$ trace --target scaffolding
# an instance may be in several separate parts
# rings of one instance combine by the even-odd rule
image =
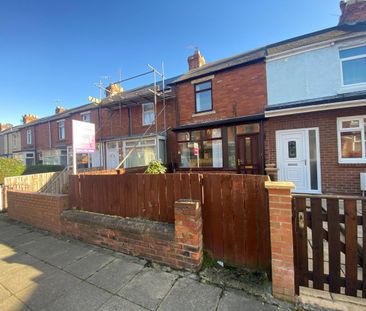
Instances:
[[[166,110],[166,103],[167,95],[164,63],[161,64],[161,72],[159,71],[153,66],[149,64],[147,66],[150,70],[124,79],[119,80],[111,84],[119,84],[145,76],[152,75],[153,79],[152,88],[144,87],[139,89],[145,90],[146,89],[153,94],[154,116],[154,121],[156,122],[150,124],[129,151],[123,158],[115,169],[121,168],[130,156],[140,144],[143,139],[151,135],[150,130],[155,126],[155,137],[156,141],[155,146],[155,157],[158,158],[159,150],[159,143],[158,136],[164,134],[165,136],[167,131]],[[110,98],[113,98],[112,103],[117,103],[115,102],[126,100],[126,97],[123,92],[111,96]],[[158,119],[161,114],[163,114],[163,131],[159,132]],[[95,84],[101,90],[110,91],[101,84]],[[161,99],[162,107],[158,113],[158,98]],[[166,142],[164,148],[164,158],[167,159],[167,153]],[[108,102],[107,98],[103,99],[100,106],[104,106],[103,102]],[[141,95],[140,97],[144,100],[151,100]],[[137,105],[140,103],[132,102],[132,104]],[[137,94],[132,92],[132,96]],[[132,118],[130,114],[128,118]],[[99,127],[102,127],[101,122]],[[125,92],[129,93],[130,91]]]

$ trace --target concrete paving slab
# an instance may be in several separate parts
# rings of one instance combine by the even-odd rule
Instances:
[[[120,297],[116,296],[112,296],[112,298],[99,309],[97,310],[100,311],[122,311],[120,310],[127,311],[144,311],[148,310],[144,308],[124,299]]]
[[[0,301],[2,301],[11,296],[12,295],[10,291],[1,285],[0,286]]]
[[[59,271],[41,280],[37,283],[31,285],[16,294],[19,299],[28,305],[31,309],[35,310],[39,310],[46,306],[78,285],[82,281],[62,271]]]
[[[94,274],[101,269],[106,265],[115,259],[115,257],[111,256],[95,251],[91,251],[90,253],[86,254],[86,256],[79,260],[67,266],[66,266],[64,270],[82,279],[85,279],[89,277]]]
[[[143,269],[142,265],[131,262],[118,258],[113,261],[105,266],[99,271],[86,280],[97,286],[113,293],[117,293],[123,285],[127,284],[137,273]]]
[[[28,266],[32,266],[32,265],[37,263],[38,260],[33,257],[27,254],[19,253],[21,254],[17,254],[9,256],[0,260],[0,281],[19,270],[23,269]]]
[[[12,225],[5,228],[0,228],[0,241],[3,242],[10,240],[19,235],[25,234],[30,232],[30,229],[25,228],[14,225]]]
[[[44,235],[38,232],[30,232],[20,235],[18,235],[6,241],[6,244],[13,247],[18,247],[22,245],[36,240],[40,238],[44,237]]]
[[[44,237],[26,244],[22,245],[20,248],[24,251],[35,257],[45,261],[50,258],[65,251],[67,247],[66,243],[55,238],[50,236],[44,236]]]
[[[25,304],[16,297],[14,296],[12,296],[4,300],[0,300],[0,310],[3,311],[31,311]]]
[[[62,252],[55,251],[54,253],[49,256],[46,257],[45,261],[52,265],[53,265],[62,269],[71,264],[79,260],[84,257],[89,253],[91,253],[91,250],[86,247],[82,247],[77,245],[73,245],[69,243],[63,243],[59,246],[62,247]]]
[[[17,252],[14,248],[5,244],[0,244],[0,260],[1,260],[16,254]]]
[[[177,281],[173,287],[171,291],[161,304],[158,310],[163,311],[179,310],[180,311],[195,311],[193,310],[202,311],[206,311],[216,310],[219,300],[222,289],[213,286],[199,283],[191,279],[186,278],[182,278]]]
[[[173,285],[177,277],[176,275],[169,273],[152,269],[153,268],[146,268],[134,278],[125,286],[119,291],[119,295],[144,307],[151,310],[155,310],[160,304],[163,299],[167,294]]]
[[[44,309],[51,311],[62,311],[66,310],[81,311],[89,311],[96,310],[104,304],[107,300],[111,298],[112,294],[86,282],[83,282],[78,285],[70,292],[56,300]]]
[[[39,261],[31,266],[26,266],[22,269],[16,271],[7,276],[7,278],[1,278],[0,283],[3,285],[14,294],[20,291],[29,286],[37,283],[41,280],[45,278],[58,271],[57,269],[49,265]]]
[[[219,305],[217,311],[234,311],[241,310],[246,311],[244,310],[253,311],[273,311],[278,309],[275,306],[269,305],[256,300],[251,297],[245,296],[244,293],[237,291],[225,291],[222,296],[220,300]]]

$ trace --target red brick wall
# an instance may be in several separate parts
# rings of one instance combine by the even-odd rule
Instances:
[[[159,263],[168,265],[174,268],[194,271],[198,271],[202,263],[203,256],[202,245],[202,226],[201,207],[198,202],[191,202],[179,201],[175,203],[175,226],[170,224],[159,223],[143,220],[136,220],[135,222],[122,218],[80,211],[67,211],[62,214],[62,232],[67,235],[98,245],[135,256],[142,257]]]
[[[353,108],[302,114],[296,115],[271,118],[266,121],[264,126],[265,130],[265,160],[266,164],[276,164],[276,151],[275,134],[276,130],[280,130],[317,127],[319,128],[320,152],[322,193],[356,194],[360,194],[360,172],[366,172],[366,164],[338,164],[338,157],[337,132],[337,118],[341,117],[362,115],[366,115],[366,107],[360,107],[358,108]]]
[[[68,208],[68,195],[61,195],[38,193],[7,191],[8,205],[8,214],[10,218],[29,224],[42,229],[57,233],[61,233],[61,226],[60,215],[62,211]]]
[[[29,150],[34,150],[35,145],[34,138],[35,138],[34,131],[34,126],[29,126],[29,127],[21,129],[20,131],[21,139],[21,149],[22,151]],[[32,144],[27,144],[27,130],[29,130],[29,128],[32,132]]]
[[[212,82],[212,98],[214,114],[204,114],[192,117],[195,112],[195,91],[194,86],[190,81],[181,83],[176,86],[177,97],[179,109],[179,113],[180,125],[203,122],[204,121],[216,120],[234,117],[251,115],[263,113],[267,100],[265,62],[258,62],[226,71],[215,73]]]

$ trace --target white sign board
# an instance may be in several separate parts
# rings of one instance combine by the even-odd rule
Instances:
[[[87,122],[84,122],[76,120],[72,120],[72,124],[73,152],[73,173],[76,174],[76,153],[90,153],[95,151],[95,124]]]

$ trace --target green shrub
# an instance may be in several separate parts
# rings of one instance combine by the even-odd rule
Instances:
[[[145,171],[146,174],[163,174],[165,173],[167,169],[160,161],[156,160],[152,160],[149,164],[146,170]]]
[[[63,170],[63,166],[57,165],[42,165],[41,164],[37,165],[27,166],[23,174],[24,175],[35,174],[51,172],[55,172]]]
[[[25,165],[20,161],[15,159],[7,158],[0,158],[0,184],[4,184],[4,178],[6,177],[17,176],[22,175],[25,169]]]

